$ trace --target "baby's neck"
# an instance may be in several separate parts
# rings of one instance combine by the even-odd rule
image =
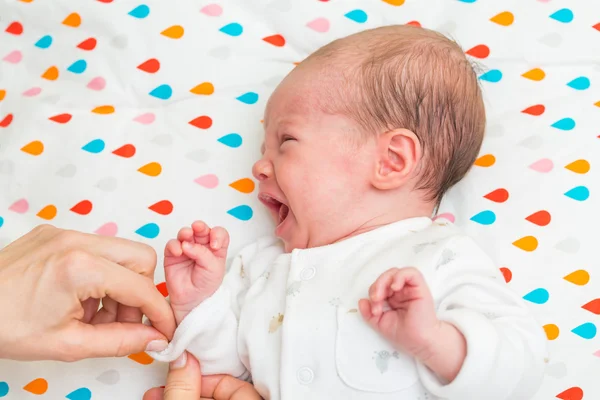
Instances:
[[[411,207],[411,209],[398,209],[391,211],[384,212],[380,214],[376,214],[366,220],[354,229],[335,240],[332,243],[340,242],[347,239],[376,229],[402,220],[420,217],[432,217],[433,211],[433,207],[429,204],[424,204],[415,207]]]

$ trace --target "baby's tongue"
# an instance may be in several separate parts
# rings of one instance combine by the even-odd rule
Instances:
[[[281,204],[279,211],[279,221],[280,223],[284,221],[287,216],[289,212],[289,208],[287,205],[283,204]]]

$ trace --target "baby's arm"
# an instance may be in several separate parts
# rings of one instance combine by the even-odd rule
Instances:
[[[159,361],[173,361],[186,349],[202,362],[203,374],[226,374],[243,379],[249,378],[248,372],[240,360],[237,351],[238,327],[241,293],[247,289],[249,283],[240,272],[242,267],[242,255],[238,256],[234,261],[228,274],[223,278],[229,241],[228,233],[222,228],[210,228],[202,222],[195,222],[191,228],[185,228],[180,231],[177,240],[173,240],[168,243],[165,250],[165,271],[171,304],[179,324],[173,340],[167,349],[159,353],[150,354]]]
[[[433,393],[440,393],[441,397],[456,398],[472,397],[490,399],[531,399],[540,387],[544,372],[547,353],[547,339],[541,326],[532,315],[524,301],[508,287],[499,271],[485,253],[470,238],[462,237],[449,244],[449,249],[454,255],[448,262],[438,267],[431,284],[437,306],[437,314],[440,319],[456,326],[465,335],[467,346],[467,355],[460,373],[452,383],[445,385],[424,368],[420,369],[422,379]]]
[[[383,273],[369,289],[369,300],[360,300],[359,305],[360,311],[370,325],[387,339],[398,349],[415,358],[424,364],[437,375],[447,382],[453,381],[458,374],[466,356],[466,345],[464,336],[457,328],[446,322],[439,320],[436,314],[433,298],[421,272],[415,268],[406,267],[404,268],[393,268]]]
[[[545,336],[541,327],[532,316],[523,300],[510,290],[489,258],[469,238],[461,237],[450,243],[445,253],[451,252],[452,256],[443,255],[444,262],[440,263],[428,280],[436,310],[435,322],[428,321],[429,330],[415,330],[413,336],[424,340],[420,343],[430,343],[417,349],[418,370],[421,380],[428,390],[437,396],[449,399],[479,398],[484,399],[530,399],[539,388],[543,375],[547,353]],[[363,301],[360,308],[364,316],[367,306],[379,314],[378,306],[372,301],[367,304]],[[425,306],[414,320],[422,322],[429,314]],[[380,313],[379,322],[384,321],[385,314],[397,312],[391,301],[392,310]]]

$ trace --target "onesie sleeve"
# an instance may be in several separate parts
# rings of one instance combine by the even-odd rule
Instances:
[[[240,359],[237,349],[238,337],[238,325],[240,313],[243,306],[245,295],[251,283],[249,275],[244,269],[260,250],[264,249],[271,242],[259,241],[243,249],[240,254],[233,259],[220,288],[210,297],[193,309],[177,327],[173,339],[165,350],[158,352],[149,352],[150,356],[159,361],[168,362],[175,360],[186,350],[197,358],[201,363],[203,374],[209,375],[216,374],[225,374],[246,380],[251,375]]]
[[[529,399],[535,395],[542,382],[547,354],[547,341],[541,325],[535,320],[524,301],[511,290],[489,257],[471,239],[462,236],[455,238],[443,249],[435,266],[429,283],[436,305],[438,318],[454,325],[464,335],[467,345],[467,356],[458,375],[451,383],[444,382],[423,364],[416,365],[422,382],[430,392],[443,399],[458,400],[473,398],[490,400]]]

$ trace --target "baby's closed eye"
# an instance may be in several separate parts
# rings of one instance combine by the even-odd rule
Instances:
[[[283,134],[281,138],[281,144],[282,144],[289,141],[293,141],[297,140],[293,137],[287,134]]]

